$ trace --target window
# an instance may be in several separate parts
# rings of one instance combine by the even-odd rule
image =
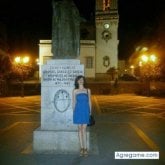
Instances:
[[[93,57],[86,57],[86,68],[93,68]]]

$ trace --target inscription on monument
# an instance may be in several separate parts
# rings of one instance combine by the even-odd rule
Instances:
[[[57,66],[50,65],[45,66],[47,67],[43,67],[42,85],[43,86],[58,86],[62,87],[67,86],[72,86],[74,85],[74,81],[77,75],[83,75],[83,72],[81,68],[80,70],[80,66],[73,65],[65,66],[55,65]]]

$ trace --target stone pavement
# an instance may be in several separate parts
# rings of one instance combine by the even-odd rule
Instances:
[[[96,119],[96,125],[87,129],[91,132],[91,137],[94,145],[87,158],[79,157],[79,154],[73,154],[63,155],[51,153],[52,154],[37,154],[32,152],[33,131],[40,126],[40,96],[30,96],[22,98],[20,97],[14,97],[0,98],[0,164],[3,165],[90,165],[92,164],[99,165],[160,165],[165,164],[165,121],[165,98],[159,98],[138,96],[129,94],[124,94],[120,95],[93,95],[92,98],[94,112],[93,112]],[[114,153],[117,151],[159,151],[160,156],[159,160],[143,160],[145,159],[137,160],[118,160],[114,158]]]

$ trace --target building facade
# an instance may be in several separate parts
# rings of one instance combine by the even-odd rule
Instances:
[[[84,63],[85,69],[85,76],[90,78],[94,78],[98,76],[106,74],[109,69],[113,68],[117,69],[118,67],[118,22],[119,20],[117,4],[117,0],[96,0],[95,13],[95,37],[93,38],[88,37],[88,39],[82,38],[81,37],[80,46],[80,55],[78,58],[83,65]],[[51,47],[51,40],[40,40],[39,47],[39,51],[40,65],[44,64],[47,60],[52,58]],[[88,26],[86,28],[88,31]]]
[[[118,68],[118,35],[117,37],[118,29],[118,17],[117,4],[117,0],[97,0],[96,3],[95,23],[96,27],[96,74],[100,74],[105,73],[111,68]]]

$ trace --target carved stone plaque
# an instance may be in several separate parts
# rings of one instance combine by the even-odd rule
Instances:
[[[71,97],[69,93],[65,90],[63,89],[58,90],[55,94],[54,99],[54,103],[55,109],[59,112],[63,112],[67,111],[67,110],[69,107],[71,103]]]

